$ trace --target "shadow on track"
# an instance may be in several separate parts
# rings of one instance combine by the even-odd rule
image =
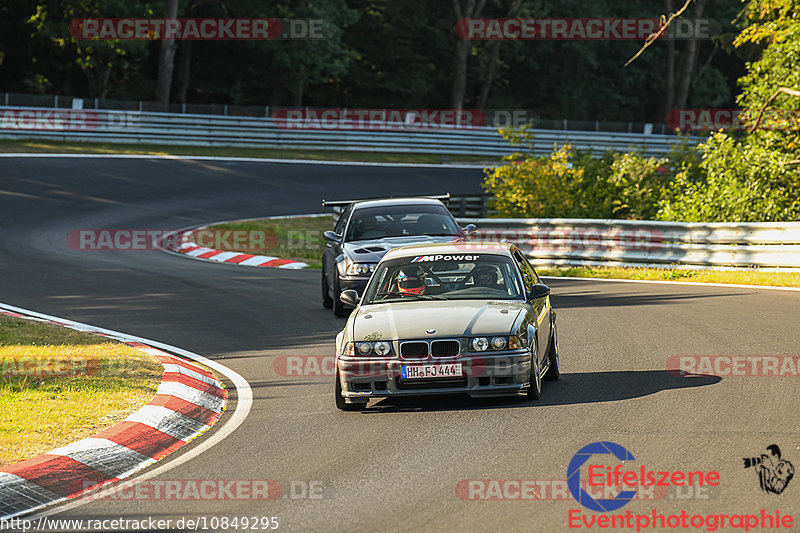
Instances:
[[[381,399],[364,413],[396,412],[401,411],[447,411],[567,405],[624,400],[651,395],[664,390],[690,388],[717,384],[722,378],[717,376],[703,375],[676,376],[665,370],[651,371],[623,371],[562,374],[561,379],[553,382],[545,382],[541,398],[536,401],[510,397],[502,398],[474,399],[464,395],[431,396],[415,398],[411,397]]]
[[[583,308],[596,307],[600,308],[636,306],[643,305],[659,305],[711,298],[721,298],[741,295],[741,293],[727,294],[691,294],[687,293],[677,294],[650,293],[646,294],[619,294],[615,295],[596,291],[559,292],[552,293],[552,306],[557,310],[572,308]]]

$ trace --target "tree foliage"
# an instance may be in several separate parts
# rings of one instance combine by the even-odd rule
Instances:
[[[453,2],[366,0],[180,0],[179,17],[282,17],[321,18],[327,21],[328,39],[321,41],[179,41],[171,100],[199,103],[349,107],[444,108],[451,106],[457,38]],[[463,108],[528,109],[543,118],[612,121],[644,121],[662,123],[665,115],[665,66],[669,43],[657,42],[629,68],[621,67],[641,43],[633,41],[470,41],[466,43],[466,76],[463,93]],[[83,97],[153,100],[159,63],[160,43],[144,41],[74,41],[67,31],[72,17],[164,17],[165,3],[143,0],[5,0],[0,7],[0,51],[0,91],[53,93]],[[557,4],[540,0],[486,0],[481,16],[505,17],[513,7],[517,17],[585,18],[594,17],[652,18],[658,14],[649,0],[631,0],[623,4],[609,0],[565,0]],[[691,107],[731,106],[735,79],[743,73],[742,63],[725,35],[699,44],[698,69],[688,101]],[[704,16],[720,21],[724,32],[731,30],[728,22],[736,13],[736,0],[710,3]],[[685,53],[685,42],[676,42],[675,51],[677,65]]]
[[[751,0],[745,8],[748,24],[736,38],[735,46],[759,43],[764,47],[759,59],[747,63],[747,73],[739,80],[742,90],[737,101],[750,120],[751,131],[741,134],[716,133],[699,148],[703,159],[699,165],[701,180],[689,178],[690,167],[678,174],[661,206],[659,217],[666,220],[707,221],[775,221],[800,219],[800,202],[796,193],[800,188],[800,98],[775,92],[782,88],[800,89],[800,0]],[[754,119],[768,103],[767,119],[755,127]]]

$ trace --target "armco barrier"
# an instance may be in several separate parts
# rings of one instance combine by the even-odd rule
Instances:
[[[474,240],[504,241],[516,244],[536,266],[594,266],[598,265],[639,266],[664,266],[675,265],[693,268],[741,268],[800,269],[800,222],[732,223],[690,223],[619,220],[571,219],[514,219],[458,218],[459,224],[475,223],[479,230]]]
[[[398,124],[386,124],[386,129],[325,129],[288,127],[271,118],[143,112],[94,109],[78,110],[58,108],[32,108],[0,106],[0,138],[13,139],[43,138],[52,140],[206,146],[247,147],[255,148],[390,152],[499,157],[515,152],[494,128],[464,128],[442,127],[435,129],[412,129],[398,128]],[[536,129],[531,131],[534,136],[533,152],[540,155],[552,152],[553,146],[569,143],[576,149],[594,149],[598,155],[607,150],[627,151],[633,149],[648,155],[663,156],[684,139],[673,135]],[[693,144],[698,138],[688,138]]]

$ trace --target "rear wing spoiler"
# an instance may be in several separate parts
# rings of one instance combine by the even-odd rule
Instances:
[[[395,197],[385,197],[381,198],[372,198],[348,200],[328,200],[322,199],[322,207],[343,207],[351,204],[357,202],[375,200],[390,199]],[[403,196],[403,198],[420,198],[442,200],[450,200],[450,195],[448,192],[447,194],[437,195],[413,196],[409,197]]]

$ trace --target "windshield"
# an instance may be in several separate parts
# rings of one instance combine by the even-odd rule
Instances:
[[[489,299],[514,300],[521,298],[522,292],[516,270],[510,259],[498,255],[482,254],[484,255],[422,256],[387,261],[379,265],[365,292],[364,304],[419,300],[456,300]]]
[[[445,208],[437,205],[401,205],[395,206],[374,207],[359,209],[355,211],[348,226],[345,240],[349,242],[355,241],[397,237],[426,235],[431,236],[459,236],[459,228]]]

